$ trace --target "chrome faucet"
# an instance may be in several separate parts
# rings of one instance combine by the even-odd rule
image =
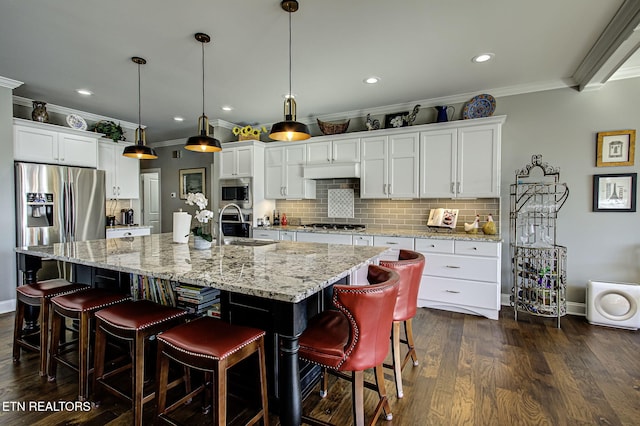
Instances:
[[[221,246],[223,243],[223,239],[224,237],[222,229],[222,218],[223,214],[227,207],[235,207],[238,212],[239,217],[241,223],[245,223],[243,214],[240,207],[236,204],[230,203],[220,209],[218,220],[218,234],[217,245]]]

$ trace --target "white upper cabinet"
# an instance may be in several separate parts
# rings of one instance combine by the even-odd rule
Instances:
[[[307,143],[299,143],[274,146],[270,146],[265,149],[265,199],[311,199],[316,198],[316,183],[312,179],[303,179],[303,168],[306,163],[307,149]]]
[[[307,164],[319,164],[342,163],[356,163],[360,162],[360,138],[351,138],[349,139],[328,140],[316,141],[311,141],[307,143]]]
[[[49,124],[37,123],[26,120],[14,119],[14,159],[20,161],[88,167],[97,168],[97,143],[98,137],[89,132],[79,131]]]
[[[132,144],[117,143],[100,140],[98,147],[99,157],[98,168],[105,171],[105,181],[106,197],[109,199],[139,199],[139,160],[134,158],[124,157],[122,154],[125,147]]]
[[[240,146],[238,147],[224,147],[220,154],[220,178],[230,178],[253,177],[254,151],[254,146]]]
[[[494,122],[484,124],[468,125],[421,132],[420,151],[420,198],[469,198],[500,197],[500,151],[501,125],[503,120],[487,119],[480,119]]]
[[[362,138],[361,143],[361,198],[402,198],[413,199],[419,197],[419,133],[413,132],[382,136]]]

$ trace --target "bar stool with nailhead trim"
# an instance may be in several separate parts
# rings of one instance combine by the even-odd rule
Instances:
[[[16,307],[13,346],[13,360],[15,363],[19,362],[21,353],[21,348],[32,350],[40,353],[39,373],[41,377],[46,375],[49,334],[49,319],[50,299],[56,296],[73,292],[88,288],[86,285],[72,283],[63,279],[53,279],[24,285],[16,287]],[[23,331],[25,311],[25,306],[32,306],[40,308],[39,316],[38,320],[40,329],[31,333]],[[39,345],[33,342],[28,340],[29,337],[39,333]]]
[[[264,344],[265,332],[254,328],[230,324],[211,317],[202,317],[188,323],[177,326],[158,335],[158,353],[156,385],[157,405],[157,419],[171,422],[167,415],[194,396],[207,389],[207,381],[213,372],[215,382],[211,385],[216,398],[213,425],[227,425],[227,377],[228,369],[257,352],[262,408],[245,424],[255,424],[262,418],[264,426],[268,426],[268,406]],[[204,371],[207,376],[206,382],[166,408],[169,359],[176,361],[184,366]]]
[[[399,290],[393,317],[393,325],[391,338],[392,342],[392,365],[384,364],[385,368],[393,368],[397,397],[403,398],[402,371],[410,358],[414,366],[418,366],[418,361],[413,337],[412,320],[416,313],[418,293],[426,258],[420,253],[404,249],[400,252],[398,261],[381,260],[380,265],[394,270],[400,274]],[[401,362],[400,343],[406,344],[408,351]],[[404,324],[405,339],[400,338],[400,324]]]
[[[351,382],[353,419],[356,426],[364,425],[364,386],[378,392],[378,402],[370,424],[375,424],[383,410],[387,420],[392,420],[392,415],[386,394],[383,369],[383,363],[389,351],[389,338],[392,326],[392,317],[398,292],[399,274],[393,270],[375,265],[369,265],[367,278],[370,285],[333,285],[333,304],[336,309],[326,310],[311,318],[307,327],[300,337],[299,357],[322,367],[321,396],[325,398],[327,389],[327,371]],[[376,383],[371,384],[364,381],[364,370],[374,367]],[[328,423],[303,415],[303,422],[312,425],[325,425]]]
[[[134,426],[142,426],[143,406],[155,397],[155,391],[144,396],[145,347],[151,337],[183,322],[187,311],[176,308],[165,306],[146,300],[139,300],[120,303],[95,312],[96,326],[94,368],[93,387],[96,406],[100,404],[101,391],[104,389],[117,396],[131,401],[133,406]],[[107,372],[104,366],[107,335],[130,342],[133,344],[131,364],[119,367]],[[132,368],[132,394],[128,395],[119,390],[109,379],[119,373]],[[170,387],[174,387],[183,380],[173,381]]]
[[[112,305],[130,300],[130,296],[120,293],[116,293],[102,289],[92,288],[64,295],[58,296],[51,299],[52,306],[51,315],[51,337],[48,370],[49,381],[55,381],[58,361],[79,373],[78,389],[79,401],[85,401],[88,397],[88,377],[91,370],[89,363],[89,346],[91,334],[91,322],[94,318],[95,312]],[[64,357],[59,344],[63,322],[65,318],[79,320],[78,353],[78,364],[73,364]]]

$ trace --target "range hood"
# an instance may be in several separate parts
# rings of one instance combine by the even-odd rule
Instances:
[[[360,163],[344,162],[346,163],[316,164],[308,165],[304,166],[303,177],[309,179],[320,179],[343,178],[360,178]]]

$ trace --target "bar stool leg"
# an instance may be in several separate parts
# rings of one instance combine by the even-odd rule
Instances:
[[[51,340],[49,350],[49,356],[47,372],[48,372],[48,381],[53,383],[56,379],[57,369],[57,360],[55,355],[58,353],[59,348],[60,336],[62,328],[61,322],[64,321],[61,316],[56,314],[55,309],[52,313],[51,324]]]
[[[405,324],[405,333],[407,340],[407,344],[409,348],[409,352],[403,363],[402,368],[405,365],[410,355],[414,366],[420,365],[419,364],[415,347],[412,328],[412,317],[411,319],[406,320],[404,326]]]
[[[99,406],[101,402],[101,386],[98,386],[97,382],[99,378],[101,379],[104,373],[104,364],[106,345],[106,332],[101,328],[98,320],[96,325],[95,344],[93,385],[94,399],[95,406]]]
[[[268,405],[267,386],[266,379],[267,375],[266,370],[266,363],[264,343],[264,338],[261,338],[259,345],[259,356],[258,358],[260,375],[260,379],[262,406],[262,417],[264,426],[269,426],[268,413]]]
[[[168,357],[162,356],[161,350],[158,350],[157,362],[156,369],[156,380],[158,392],[156,396],[157,400],[157,408],[156,412],[157,416],[164,412],[166,407],[167,386],[168,382],[169,361]]]
[[[144,391],[143,393],[144,383],[144,357],[145,339],[143,333],[136,332],[134,344],[134,353],[133,364],[134,371],[132,375],[133,402],[134,420],[134,426],[142,426],[143,405]]]
[[[226,402],[227,394],[227,365],[226,360],[221,360],[214,371],[215,378],[217,379],[213,387],[214,391],[214,399],[217,405],[213,411],[214,415],[214,425],[226,425],[226,412],[227,406]],[[225,374],[220,374],[221,370]]]
[[[42,377],[46,376],[47,360],[48,343],[49,331],[49,317],[50,303],[43,300],[41,304],[39,320],[40,326],[40,366],[39,375]]]
[[[394,321],[392,328],[392,355],[393,359],[394,381],[395,379],[397,398],[403,398],[402,373],[402,369],[400,345],[400,321]]]
[[[17,300],[16,307],[15,322],[14,329],[13,352],[13,362],[19,362],[21,353],[21,347],[18,343],[21,337],[22,333],[24,318],[25,304],[19,300]]]
[[[80,328],[78,340],[79,342],[79,400],[84,401],[86,400],[88,393],[89,359],[89,355],[90,321],[90,317],[89,313],[83,312],[80,315]]]

